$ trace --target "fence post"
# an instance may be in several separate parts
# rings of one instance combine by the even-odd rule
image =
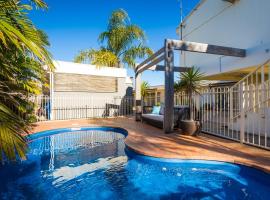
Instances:
[[[244,85],[242,82],[239,86],[240,86],[240,109],[241,107],[240,116],[240,143],[243,143],[244,142],[245,128],[245,103],[247,102],[244,102],[244,90],[243,92],[244,88],[243,89]]]
[[[266,99],[265,90],[265,77],[264,70],[264,66],[262,66],[261,71],[261,98],[263,103]]]
[[[50,103],[49,108],[50,108],[49,111],[50,113],[47,114],[51,117],[49,117],[50,120],[54,120],[54,84],[53,86],[54,82],[54,76],[53,72],[50,72],[50,88],[49,105]]]
[[[228,127],[231,127],[232,131],[233,129],[234,113],[233,111],[234,107],[234,103],[233,99],[234,91],[233,93],[234,87],[230,89],[229,90],[229,118],[228,123],[229,121]]]

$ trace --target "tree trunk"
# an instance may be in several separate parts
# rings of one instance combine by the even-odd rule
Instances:
[[[117,67],[120,68],[124,68],[124,63],[123,63],[120,61],[118,61]]]

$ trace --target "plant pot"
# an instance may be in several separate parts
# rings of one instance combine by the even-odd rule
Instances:
[[[189,120],[182,120],[180,124],[180,128],[182,129],[183,134],[188,135],[196,136],[197,135],[201,132],[201,125],[199,121]]]

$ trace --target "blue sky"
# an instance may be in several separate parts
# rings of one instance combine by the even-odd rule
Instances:
[[[148,40],[148,45],[154,50],[158,50],[163,44],[165,38],[177,38],[176,29],[180,21],[180,15],[179,0],[92,0],[78,0],[74,1],[70,0],[45,0],[49,6],[49,10],[45,12],[39,11],[31,12],[31,17],[37,27],[43,30],[48,34],[51,45],[50,50],[53,55],[53,58],[57,60],[72,61],[75,55],[82,49],[95,48],[99,47],[97,40],[99,33],[105,30],[107,25],[108,19],[112,11],[119,8],[125,9],[128,13],[131,19],[131,22],[138,25],[145,30]],[[164,73],[147,71],[143,73],[143,80],[148,81],[152,85],[164,84]],[[184,12],[186,16],[199,0],[183,0]],[[134,76],[133,71],[129,69],[127,73],[131,76]],[[178,61],[177,54],[176,56],[176,65]]]

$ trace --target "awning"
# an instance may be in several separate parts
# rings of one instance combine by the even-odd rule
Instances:
[[[241,68],[225,72],[223,72],[211,75],[208,75],[203,78],[203,80],[211,80],[228,81],[238,81],[245,77],[246,76],[250,73],[254,71],[258,66],[253,66],[249,67]],[[265,66],[264,70],[265,75],[268,75],[269,73],[269,66]],[[260,71],[258,71],[259,76],[260,75]]]

